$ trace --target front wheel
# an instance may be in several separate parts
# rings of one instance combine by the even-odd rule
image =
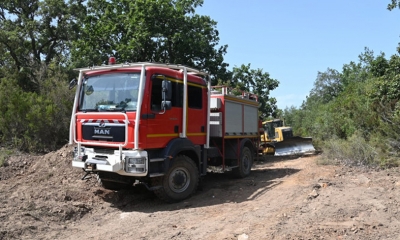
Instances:
[[[157,185],[162,186],[154,191],[157,196],[161,199],[167,202],[178,202],[187,198],[194,193],[197,188],[199,181],[199,174],[198,169],[194,162],[188,157],[183,155],[179,155],[172,161],[172,165],[167,172],[163,177],[153,179],[153,186]]]
[[[243,147],[242,151],[241,152],[241,156],[239,161],[239,165],[238,167],[233,169],[233,173],[235,176],[236,177],[243,178],[248,176],[249,174],[250,176],[251,169],[253,162],[252,153],[248,147]]]

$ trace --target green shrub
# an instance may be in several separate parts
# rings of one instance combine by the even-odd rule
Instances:
[[[0,110],[3,114],[0,117],[0,135],[3,145],[8,145],[26,151],[50,151],[67,142],[71,110],[73,98],[73,92],[68,90],[68,86],[65,75],[60,70],[52,71],[52,75],[45,74],[38,84],[40,88],[38,92],[25,92],[12,77],[1,79],[0,86]]]
[[[12,150],[8,150],[6,149],[0,148],[0,167],[2,167],[6,162],[8,157],[13,154],[13,151]]]
[[[381,131],[370,138],[370,144],[380,151],[379,152],[377,160],[377,164],[382,168],[395,167],[400,166],[400,140],[398,140],[398,133],[395,132],[394,128],[390,128],[389,133],[386,131]],[[384,129],[385,127],[384,125],[380,130]]]

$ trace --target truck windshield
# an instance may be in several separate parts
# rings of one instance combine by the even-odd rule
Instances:
[[[140,78],[140,72],[133,73],[110,73],[87,77],[83,81],[83,85],[81,89],[79,111],[136,111],[138,91]]]

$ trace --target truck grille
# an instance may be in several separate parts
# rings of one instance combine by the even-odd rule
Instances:
[[[102,127],[91,125],[83,125],[82,128],[82,136],[84,140],[99,141],[121,142],[125,142],[125,127],[123,126],[112,126]]]

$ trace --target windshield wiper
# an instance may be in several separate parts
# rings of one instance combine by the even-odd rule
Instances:
[[[119,111],[125,111],[125,109],[123,108],[111,108],[107,109],[102,109],[102,111],[116,112]]]
[[[98,112],[98,109],[82,109],[79,111],[88,112]]]

